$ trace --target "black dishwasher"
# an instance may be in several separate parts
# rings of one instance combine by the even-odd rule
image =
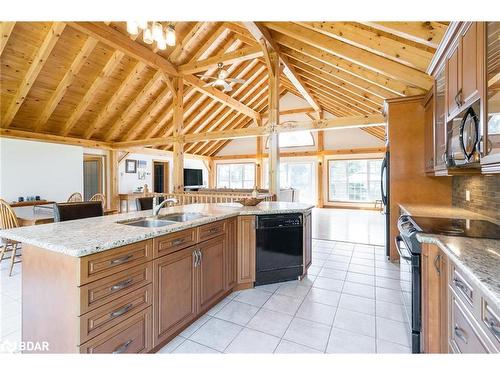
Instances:
[[[277,214],[275,215],[267,215],[257,216],[256,235],[256,285],[261,285],[284,281],[295,280],[303,274],[303,219],[302,214]]]

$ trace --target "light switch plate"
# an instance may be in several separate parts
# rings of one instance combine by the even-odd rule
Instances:
[[[466,190],[465,194],[466,192],[465,197],[466,201],[470,201],[470,191],[468,190]]]

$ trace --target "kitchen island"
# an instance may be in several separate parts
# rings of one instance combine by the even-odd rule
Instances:
[[[22,341],[47,342],[50,353],[144,353],[156,351],[205,312],[234,290],[253,287],[255,279],[255,215],[301,213],[303,218],[304,275],[311,260],[311,206],[297,203],[263,202],[255,207],[243,207],[238,204],[198,204],[162,209],[158,215],[162,218],[182,217],[183,221],[160,226],[137,226],[132,224],[151,218],[152,210],[1,231],[0,236],[23,243]]]

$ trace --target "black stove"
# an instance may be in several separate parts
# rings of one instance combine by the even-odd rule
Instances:
[[[478,238],[500,239],[500,226],[488,221],[484,220],[455,219],[447,218],[417,217],[411,217],[411,221],[416,225],[418,231],[425,233],[432,234]]]

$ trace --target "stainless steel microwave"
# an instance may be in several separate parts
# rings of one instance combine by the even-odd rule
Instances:
[[[461,167],[477,167],[479,160],[478,144],[480,136],[479,132],[480,126],[480,101],[478,100],[469,107],[465,109],[454,118],[447,123],[447,137],[445,159],[446,164],[448,168]]]

